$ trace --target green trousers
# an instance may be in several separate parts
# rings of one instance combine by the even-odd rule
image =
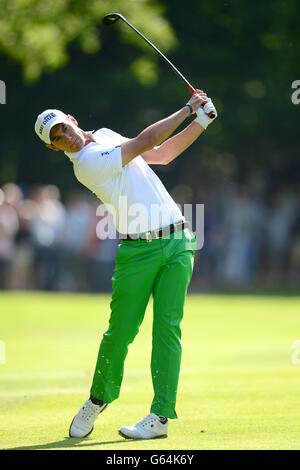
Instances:
[[[116,263],[112,280],[112,289],[111,312],[108,329],[104,334],[101,342],[90,395],[108,404],[119,397],[123,377],[124,363],[130,345],[139,331],[151,293],[153,297],[153,320],[151,370],[154,393],[151,409],[152,413],[170,418],[178,418],[175,409],[181,358],[181,332],[180,328],[188,286],[192,276],[196,239],[192,232],[187,228],[182,231],[171,234],[168,238],[153,239],[150,243],[144,240],[127,241],[122,239],[116,257]]]

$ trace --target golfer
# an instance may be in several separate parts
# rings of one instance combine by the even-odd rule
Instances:
[[[198,138],[212,121],[207,115],[216,109],[203,90],[197,90],[188,103],[175,113],[148,127],[134,138],[128,139],[109,129],[102,128],[94,132],[82,130],[74,117],[58,110],[48,109],[39,115],[35,124],[35,132],[48,148],[57,151],[63,151],[71,160],[76,178],[100,198],[111,213],[120,237],[112,281],[111,311],[108,328],[101,342],[89,398],[83,405],[72,421],[69,431],[70,437],[84,438],[92,432],[96,418],[108,405],[119,397],[125,361],[129,345],[138,333],[151,293],[153,297],[153,323],[151,369],[154,395],[149,414],[135,425],[120,427],[119,432],[124,438],[143,439],[168,437],[168,419],[177,418],[175,407],[181,359],[181,323],[187,291],[192,275],[195,250],[195,238],[178,207],[149,165],[167,164],[176,158]],[[170,137],[179,125],[192,114],[196,114],[195,119],[180,132]],[[138,226],[136,222],[136,204],[143,208]],[[152,207],[160,209],[159,218]]]

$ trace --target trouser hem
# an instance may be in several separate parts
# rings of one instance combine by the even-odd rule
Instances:
[[[165,417],[169,419],[179,419],[175,410],[169,410],[165,408],[161,408],[154,406],[152,406],[150,410],[150,412],[156,414],[156,415]]]

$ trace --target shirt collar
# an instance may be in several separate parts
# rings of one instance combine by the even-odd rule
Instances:
[[[78,160],[81,153],[85,148],[93,142],[90,142],[84,146],[80,151],[76,152],[64,152],[64,154],[68,156],[71,161]],[[96,131],[94,130],[92,131],[87,131],[90,132],[92,134]],[[96,144],[96,141],[95,142]]]

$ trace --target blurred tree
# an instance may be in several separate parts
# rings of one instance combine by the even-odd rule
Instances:
[[[98,26],[103,16],[112,11],[122,11],[123,15],[128,15],[130,19],[165,50],[176,45],[176,39],[170,26],[163,16],[163,8],[159,3],[148,0],[133,1],[129,0],[48,0],[44,2],[37,0],[0,0],[0,51],[18,62],[22,64],[24,75],[27,81],[37,80],[44,71],[58,69],[67,63],[69,57],[68,46],[74,41],[78,42],[82,51],[89,54],[97,52],[101,45],[101,35]],[[145,55],[142,59],[136,60],[132,67],[133,72],[145,80],[144,69],[152,71],[154,66],[149,57]],[[127,28],[120,28],[123,40],[134,44],[141,49],[145,49],[145,45],[136,34]],[[153,80],[155,76],[153,72],[147,75]]]
[[[299,181],[299,157],[298,128],[300,105],[296,106],[291,103],[291,86],[293,81],[300,78],[299,54],[300,34],[299,22],[300,18],[299,0],[265,0],[261,2],[248,2],[244,0],[203,0],[199,2],[189,2],[188,11],[186,4],[180,0],[173,0],[172,3],[165,2],[167,9],[166,14],[175,30],[181,47],[175,50],[173,56],[175,63],[183,64],[183,70],[188,69],[190,81],[206,89],[215,101],[220,112],[220,120],[206,132],[212,136],[209,145],[218,151],[225,148],[234,154],[239,162],[239,172],[244,175],[254,167],[264,167],[269,171],[288,172],[288,168],[293,168],[288,177]]]
[[[187,151],[186,155],[168,166],[156,169],[169,188],[180,181],[193,185],[196,192],[202,181],[222,173],[224,178],[246,178],[256,168],[262,169],[279,181],[299,181],[300,164],[298,135],[300,105],[296,106],[291,102],[292,82],[300,79],[299,56],[300,32],[299,23],[300,13],[298,0],[265,0],[261,2],[249,2],[245,0],[203,0],[187,4],[181,0],[131,0],[49,1],[44,4],[35,0],[0,0],[0,77],[7,85],[7,104],[0,106],[1,135],[0,164],[0,184],[8,180],[45,183],[54,182],[64,189],[76,183],[67,160],[45,151],[32,132],[36,114],[47,107],[58,107],[77,116],[82,128],[110,127],[130,137],[147,125],[186,103],[189,94],[183,85],[142,40],[121,23],[111,28],[100,27],[101,19],[107,12],[119,10],[165,52],[194,85],[205,89],[216,102],[220,117],[207,131],[199,143]],[[92,54],[98,48],[100,53]]]

